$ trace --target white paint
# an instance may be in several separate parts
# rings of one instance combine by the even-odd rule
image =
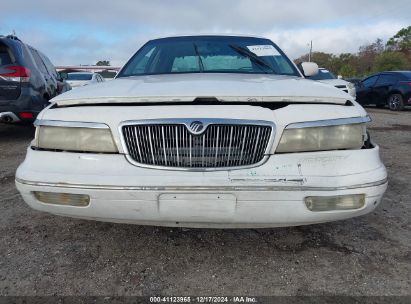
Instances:
[[[353,100],[350,96],[340,90],[336,90],[326,85],[299,77],[263,74],[249,74],[187,73],[189,74],[165,75],[138,76],[116,79],[112,81],[102,83],[97,86],[87,86],[78,88],[57,96],[51,100],[61,106],[68,105],[93,103],[146,102],[155,101],[159,102],[176,101],[191,101],[198,97],[215,97],[220,100],[237,101],[245,101],[252,99],[259,101],[267,101],[280,102],[284,101],[305,102],[314,101],[320,103],[336,103],[343,104],[348,100]]]
[[[342,90],[347,90],[349,95],[351,95],[354,99],[356,96],[356,90],[355,86],[350,84],[349,82],[342,79],[326,79],[322,80],[317,80],[320,82],[334,87],[338,85],[341,86],[346,86],[343,88],[339,88]]]

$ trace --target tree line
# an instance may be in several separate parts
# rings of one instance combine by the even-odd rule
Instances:
[[[411,70],[411,26],[402,29],[396,34],[385,42],[381,39],[377,39],[372,43],[360,46],[357,53],[342,53],[338,55],[322,52],[313,52],[311,56],[311,61],[316,62],[321,67],[326,68],[335,74],[341,75],[345,78],[349,78],[356,77],[361,78],[374,73],[382,71],[405,70]],[[306,54],[294,60],[297,64],[304,61],[308,61],[309,54]]]

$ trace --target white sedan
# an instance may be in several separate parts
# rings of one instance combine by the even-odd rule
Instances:
[[[337,77],[332,73],[328,70],[323,68],[320,68],[318,73],[315,75],[308,77],[310,79],[322,82],[323,83],[330,85],[342,90],[350,95],[355,98],[356,96],[356,89],[354,84],[340,78],[338,78],[342,76]]]
[[[72,72],[67,74],[66,82],[67,80],[67,82],[72,88],[84,86],[92,84],[100,83],[105,81],[103,77],[99,74],[98,73],[84,72]]]
[[[367,113],[349,94],[324,84],[304,78],[318,72],[318,65],[303,62],[299,70],[272,41],[264,38],[244,36],[186,36],[162,38],[149,41],[130,59],[113,81],[68,92],[53,99],[51,105],[40,113],[36,122],[36,137],[28,148],[26,158],[16,172],[16,185],[24,200],[35,209],[60,215],[105,221],[168,226],[230,228],[291,226],[345,219],[370,213],[380,203],[387,186],[387,172],[379,156],[379,149],[366,132]]]

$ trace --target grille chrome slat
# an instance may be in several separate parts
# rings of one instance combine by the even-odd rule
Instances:
[[[260,133],[261,129],[259,128],[258,127],[256,142],[254,148],[253,154],[252,156],[252,160],[254,160],[256,155],[256,152],[257,150],[260,137]]]
[[[164,160],[164,161],[167,166],[167,159],[166,146],[165,139],[164,130],[164,126],[161,126],[162,142],[163,146]]]
[[[242,163],[243,154],[246,140],[247,132],[247,127],[245,127],[243,135],[243,139],[241,149],[240,157],[238,163],[238,165],[241,165]]]
[[[139,141],[136,134],[136,127],[135,127],[131,130],[133,130],[134,137],[133,141],[136,143],[138,150],[138,154],[140,161],[142,158],[141,150],[140,148]]]
[[[154,152],[151,133],[151,128],[152,127],[148,126],[148,135],[150,148],[152,159],[154,164],[156,164],[156,158],[154,156]]]
[[[248,167],[258,164],[265,160],[275,129],[273,124],[269,122],[258,122],[236,120],[232,122],[228,119],[222,119],[206,125],[200,134],[190,133],[187,123],[180,123],[176,118],[176,122],[160,121],[153,123],[146,121],[127,122],[120,126],[124,148],[129,160],[136,165],[151,167],[178,169],[206,170]]]
[[[216,132],[215,149],[215,158],[214,162],[215,166],[213,167],[217,167],[217,161],[219,146],[219,127],[217,127],[216,131],[214,132]]]
[[[230,129],[229,147],[228,152],[227,162],[227,166],[230,166],[230,162],[231,146],[232,142],[233,130],[233,126],[231,126]]]
[[[176,148],[176,152],[177,166],[181,165],[180,164],[179,153],[178,135],[178,126],[175,126],[175,136]]]

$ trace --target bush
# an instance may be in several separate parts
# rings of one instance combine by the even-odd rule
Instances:
[[[385,51],[377,56],[375,60],[374,67],[374,71],[377,72],[382,71],[403,70],[407,69],[407,60],[406,56],[402,53],[401,52]]]

